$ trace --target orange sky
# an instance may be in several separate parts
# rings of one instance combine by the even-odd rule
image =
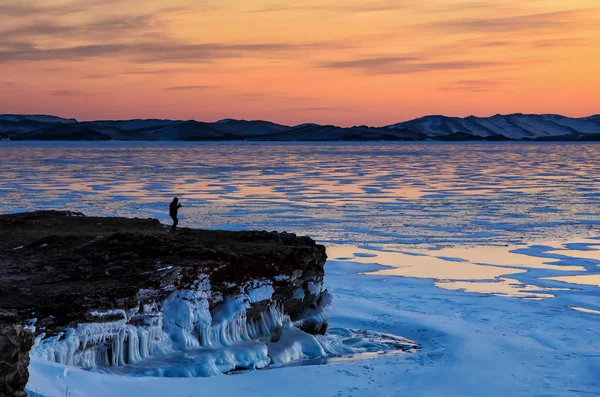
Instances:
[[[0,113],[45,113],[81,119],[166,118],[214,121],[223,118],[265,119],[288,124],[314,122],[347,125],[384,125],[429,114],[460,116],[518,112],[529,113],[559,113],[571,116],[586,116],[600,112],[600,3],[596,0],[401,0],[345,1],[331,0],[285,1],[253,0],[0,0]]]

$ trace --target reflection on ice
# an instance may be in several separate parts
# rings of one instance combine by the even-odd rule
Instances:
[[[548,280],[559,281],[572,284],[584,285],[599,286],[600,288],[600,274],[596,274],[592,275],[586,275],[568,276],[548,277],[543,280]]]
[[[556,291],[568,291],[568,288],[553,288],[537,284],[545,280],[563,281],[567,283],[600,286],[600,275],[596,274],[563,275],[551,277],[540,277],[558,273],[595,271],[600,260],[600,251],[595,249],[598,245],[597,240],[584,240],[576,243],[568,242],[563,244],[549,243],[545,245],[523,246],[490,246],[467,247],[461,246],[437,249],[414,249],[408,250],[387,245],[380,247],[332,246],[328,248],[329,259],[358,263],[383,265],[388,268],[367,273],[382,276],[396,276],[434,279],[437,287],[446,289],[528,299],[541,299],[554,297]],[[511,275],[527,278],[528,282],[504,276]]]
[[[441,288],[469,292],[484,293],[499,296],[506,296],[530,299],[541,299],[554,297],[554,295],[543,291],[559,291],[565,289],[551,288],[545,288],[532,285],[523,284],[517,280],[506,278],[499,278],[494,281],[438,281],[434,284]]]
[[[392,267],[372,274],[424,278],[461,280],[482,279],[493,279],[502,275],[524,272],[524,270],[491,266],[481,266],[465,261],[450,261],[434,256],[438,253],[429,255],[424,251],[419,251],[420,255],[416,255],[412,252],[408,253],[396,251],[378,251],[349,246],[332,246],[327,249],[329,259],[346,258],[353,262],[369,264],[376,263]]]
[[[555,265],[551,264],[556,260],[540,257],[521,254],[513,251],[523,246],[480,246],[478,247],[445,248],[434,252],[447,256],[457,256],[467,261],[478,264],[486,265],[516,267],[525,268],[548,269],[564,271],[586,271],[585,267],[573,265]]]

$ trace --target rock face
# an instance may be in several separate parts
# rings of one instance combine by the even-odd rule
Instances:
[[[330,298],[322,289],[326,249],[309,238],[287,233],[265,232],[237,232],[179,229],[173,233],[154,219],[138,219],[87,217],[80,213],[44,211],[0,216],[0,395],[20,395],[26,383],[30,349],[33,356],[79,367],[120,366],[179,350],[232,345],[266,338],[274,342],[293,325],[294,332],[325,333],[327,325],[326,307]],[[238,368],[258,368],[268,365],[271,360],[267,346],[254,350],[257,359],[246,362],[235,359],[225,366],[221,364],[213,370],[224,372]]]
[[[7,312],[0,310],[0,396],[26,396],[24,389],[28,380],[29,351],[34,341],[32,331],[23,327],[15,316]]]

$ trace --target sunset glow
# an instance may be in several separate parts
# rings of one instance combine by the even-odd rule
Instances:
[[[397,1],[328,0],[295,2],[272,1],[112,0],[0,0],[0,113],[42,113],[84,119],[172,118],[213,121],[224,118],[266,119],[287,124],[313,122],[346,125],[384,125],[429,114],[460,116],[505,113],[559,113],[569,116],[585,116],[600,112],[600,8],[597,0]]]

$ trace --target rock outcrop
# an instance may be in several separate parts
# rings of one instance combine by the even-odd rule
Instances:
[[[29,351],[33,344],[34,339],[32,330],[22,325],[14,313],[7,312],[0,309],[0,396],[26,396],[24,389],[27,383],[28,377]]]
[[[137,219],[90,217],[71,212],[41,211],[0,216],[0,395],[21,395],[27,382],[29,355],[79,367],[121,366],[182,349],[226,347],[236,343],[267,339],[273,343],[293,325],[293,332],[324,333],[327,327],[327,318],[324,310],[329,303],[329,295],[322,290],[326,249],[311,239],[288,233],[266,232],[238,232],[180,229],[173,233],[154,219]],[[213,370],[224,372],[238,368],[259,368],[268,365],[274,357],[266,346],[255,347],[253,360],[232,359],[224,365],[222,359]],[[276,350],[281,357],[279,345]]]

